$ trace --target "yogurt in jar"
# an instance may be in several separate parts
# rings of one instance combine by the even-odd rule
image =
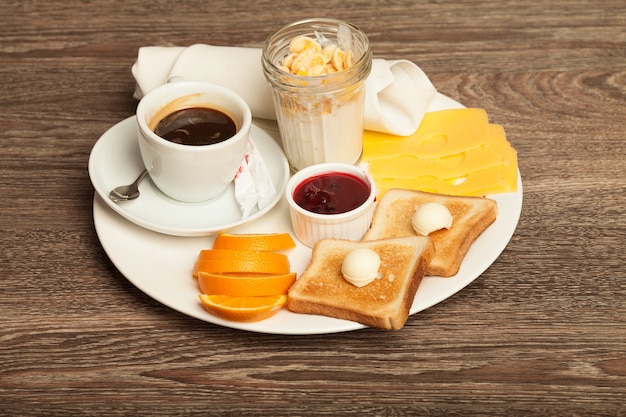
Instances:
[[[265,75],[272,88],[274,102],[283,148],[292,170],[297,171],[311,165],[329,162],[356,164],[360,158],[362,152],[364,97],[364,82],[371,70],[371,50],[366,36],[361,30],[350,24],[332,19],[312,19],[294,23],[276,31],[267,39],[263,49],[263,66]]]
[[[297,103],[283,102],[277,112],[277,117],[280,128],[283,147],[292,169],[298,170],[314,164],[329,162],[336,162],[354,164],[358,162],[362,153],[363,127],[363,94],[351,94],[351,96],[332,97],[320,102],[305,102],[301,101]]]

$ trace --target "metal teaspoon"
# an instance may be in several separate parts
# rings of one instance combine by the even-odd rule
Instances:
[[[117,187],[110,192],[109,197],[112,201],[117,202],[131,200],[136,199],[140,194],[138,187],[141,181],[144,179],[148,172],[145,168],[144,170],[139,176],[132,184],[120,186]]]

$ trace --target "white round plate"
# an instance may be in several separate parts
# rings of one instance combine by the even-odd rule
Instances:
[[[214,236],[179,237],[153,232],[128,221],[116,213],[101,195],[96,192],[93,205],[95,228],[103,248],[119,271],[132,283],[149,296],[167,306],[184,314],[203,321],[227,327],[262,333],[281,334],[322,334],[349,331],[366,327],[358,323],[321,316],[298,314],[283,309],[271,318],[255,323],[240,323],[223,320],[213,316],[202,308],[198,300],[199,291],[196,281],[191,274],[193,265],[200,250],[212,247]],[[498,202],[498,218],[471,246],[457,274],[449,278],[425,277],[418,290],[410,314],[422,311],[450,297],[468,285],[484,272],[498,257],[507,245],[516,229],[521,212],[523,196],[521,178],[518,173],[518,192],[489,196]],[[236,233],[276,233],[287,232],[293,235],[286,202],[283,197],[275,207],[257,221],[249,223],[237,229]],[[311,250],[297,241],[297,247],[287,252],[294,272],[301,274],[310,260]],[[458,103],[439,94],[428,109],[432,111],[463,106]]]
[[[91,152],[89,162],[89,175],[96,191],[110,208],[131,222],[153,231],[178,236],[200,236],[209,235],[229,230],[258,219],[272,209],[282,197],[289,175],[288,163],[279,145],[268,132],[253,124],[251,131],[251,135],[267,166],[277,193],[271,204],[261,210],[255,210],[248,218],[242,219],[242,212],[235,198],[234,183],[217,199],[204,203],[183,203],[170,198],[163,194],[148,177],[140,184],[140,198],[134,200],[116,203],[108,198],[109,192],[117,186],[131,183],[144,168],[136,137],[136,117],[129,117],[106,131],[95,144]]]

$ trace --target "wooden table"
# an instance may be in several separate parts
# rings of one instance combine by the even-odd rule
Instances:
[[[626,415],[626,197],[626,4],[623,0],[551,1],[366,2],[194,1],[167,2],[54,0],[45,2],[27,1],[0,4],[0,204],[2,292],[0,299],[0,415],[274,415],[458,415]],[[367,329],[329,335],[286,336],[246,332],[209,324],[174,311],[139,291],[115,268],[103,250],[93,226],[93,190],[86,167],[91,149],[106,129],[135,112],[133,66],[139,46],[207,44],[259,47],[272,30],[292,20],[323,15],[351,21],[367,31],[376,57],[414,60],[427,74],[440,92],[468,106],[486,108],[492,122],[503,124],[518,154],[524,187],[524,205],[517,231],[499,259],[468,287],[447,300],[412,317],[400,332]]]

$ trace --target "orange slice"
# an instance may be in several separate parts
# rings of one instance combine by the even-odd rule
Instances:
[[[272,274],[286,274],[290,272],[290,264],[287,255],[279,253],[264,251],[230,250],[229,249],[212,249],[208,250],[201,250],[193,270],[193,274],[196,278],[199,272],[231,274],[229,273],[249,273]]]
[[[249,296],[268,296],[286,294],[289,288],[296,280],[296,272],[279,275],[264,275],[260,274],[250,275],[235,275],[215,274],[204,272],[199,272],[198,277],[198,282],[201,292],[205,294],[214,295]]]
[[[199,296],[201,304],[205,310],[217,317],[228,320],[242,322],[253,322],[262,320],[270,317],[277,313],[283,307],[288,297],[284,294],[272,296],[254,297],[241,297],[225,295],[211,295],[201,294]]]
[[[290,249],[296,246],[295,242],[289,233],[258,234],[234,234],[222,233],[217,236],[213,245],[213,249],[253,250],[254,251],[276,251]]]

